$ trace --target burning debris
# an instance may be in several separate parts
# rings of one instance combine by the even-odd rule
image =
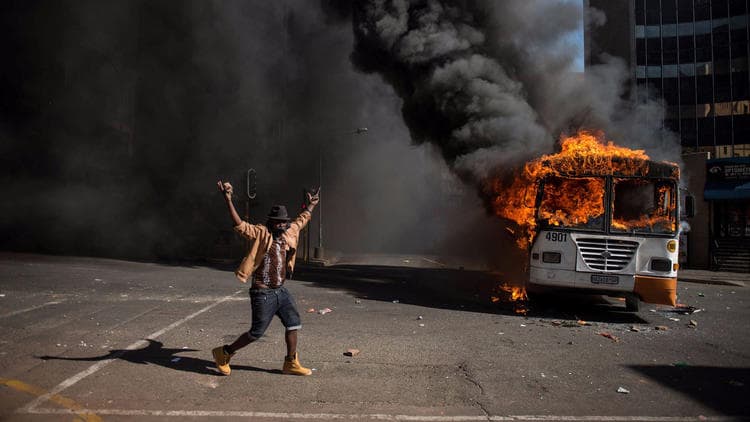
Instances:
[[[514,313],[525,315],[528,311],[528,296],[525,288],[520,286],[512,286],[507,283],[503,283],[495,289],[495,291],[491,297],[491,301],[494,303],[512,303],[514,306]]]

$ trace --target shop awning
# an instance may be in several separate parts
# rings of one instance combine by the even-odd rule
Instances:
[[[735,158],[708,160],[706,163],[707,175],[704,193],[705,200],[729,200],[746,199],[750,198],[750,157],[736,157]]]
[[[712,188],[707,184],[704,193],[704,200],[724,200],[745,199],[750,198],[750,183],[746,183],[730,189],[724,186],[719,188]]]

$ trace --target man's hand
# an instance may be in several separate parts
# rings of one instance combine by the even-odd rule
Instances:
[[[228,182],[226,182],[218,181],[217,184],[219,191],[222,192],[227,200],[231,200],[233,193],[233,189],[232,185]]]
[[[306,197],[308,205],[307,209],[311,210],[317,205],[320,199],[319,195],[320,191],[320,186],[319,188],[312,192],[306,192]]]
[[[236,226],[240,225],[242,221],[239,216],[234,207],[232,200],[233,189],[230,183],[226,182],[218,181],[217,186],[219,190],[224,196],[226,200],[226,204],[228,208],[233,225]]]

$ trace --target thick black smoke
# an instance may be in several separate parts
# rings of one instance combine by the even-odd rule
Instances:
[[[296,212],[302,201],[302,189],[319,185],[319,156],[323,164],[322,216],[325,246],[329,251],[405,253],[445,251],[444,242],[482,219],[481,205],[461,188],[433,148],[410,146],[409,134],[398,112],[401,101],[379,78],[354,71],[348,58],[354,40],[350,25],[331,18],[319,2],[277,1],[161,1],[107,2],[80,0],[57,2],[3,2],[0,19],[6,35],[0,41],[0,51],[7,59],[0,71],[0,249],[142,258],[240,257],[242,245],[233,238],[225,208],[215,190],[216,178],[228,179],[237,187],[239,212],[245,216],[245,171],[253,167],[257,172],[257,199],[249,208],[250,221],[262,221],[271,204],[283,203]],[[310,233],[312,245],[317,247],[318,211]],[[473,252],[475,246],[461,246],[462,252]],[[366,126],[369,132],[356,134],[355,129]]]
[[[584,26],[581,5],[569,1],[485,0],[359,0],[339,10],[340,15],[350,10],[355,38],[352,61],[361,71],[378,73],[394,88],[403,101],[402,113],[415,143],[429,142],[438,146],[443,156],[456,171],[476,183],[498,168],[516,165],[541,154],[551,152],[559,135],[583,129],[602,129],[619,144],[651,148],[656,158],[675,157],[678,146],[671,135],[661,129],[662,106],[653,102],[632,104],[623,99],[628,79],[624,61],[614,58],[602,58],[604,63],[587,69],[586,76],[571,70],[578,51],[566,39]],[[607,20],[600,11],[586,10],[588,24],[601,25]],[[660,152],[665,145],[669,151],[665,154]]]

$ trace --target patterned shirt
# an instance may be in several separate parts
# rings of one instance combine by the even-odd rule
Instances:
[[[286,278],[286,266],[287,262],[286,257],[286,241],[284,236],[277,236],[273,241],[268,252],[264,256],[261,263],[253,274],[252,288],[278,288],[282,286]]]

